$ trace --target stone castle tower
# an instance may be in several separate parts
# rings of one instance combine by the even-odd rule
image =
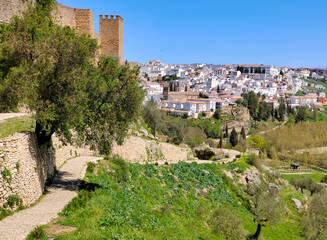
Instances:
[[[110,19],[108,15],[106,15],[103,19],[103,15],[100,15],[99,24],[100,28],[101,44],[101,50],[107,54],[117,56],[123,56],[123,20],[119,15],[113,16],[115,15],[110,15]]]
[[[123,19],[119,16],[110,15],[110,19],[107,14],[103,19],[103,15],[100,15],[100,32],[98,35],[94,29],[94,13],[89,9],[80,9],[68,7],[61,4],[57,3],[57,8],[53,11],[54,19],[59,25],[72,27],[76,29],[77,34],[81,34],[85,33],[90,35],[92,38],[96,38],[101,46],[100,54],[117,56],[122,63],[123,57]],[[0,22],[8,22],[13,15],[21,16],[22,12],[27,9],[27,4],[36,2],[36,0],[0,0]]]

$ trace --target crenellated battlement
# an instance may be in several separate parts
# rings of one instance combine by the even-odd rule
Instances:
[[[110,15],[110,18],[109,15],[106,15],[102,16],[104,15],[99,15],[100,20],[123,20],[123,18],[119,15]]]

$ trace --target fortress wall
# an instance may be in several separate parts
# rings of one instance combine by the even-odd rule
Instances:
[[[22,12],[26,10],[27,6],[27,3],[32,3],[36,1],[34,0],[1,0],[0,3],[0,21],[7,22],[10,20],[13,15],[16,15],[21,16]]]
[[[58,169],[67,159],[81,155],[85,156],[89,155],[93,155],[93,151],[91,151],[87,148],[76,148],[70,145],[64,146],[62,144],[56,136],[52,136],[52,147],[43,146],[39,149],[35,134],[30,132],[24,132],[22,133],[17,133],[7,138],[0,140],[0,207],[7,202],[9,195],[16,195],[23,199],[23,205],[27,206],[37,201],[43,192],[46,179],[52,175],[53,175],[55,169]]]
[[[73,8],[65,6],[59,3],[57,3],[57,9],[54,10],[55,20],[57,23],[58,24],[64,26],[68,26],[72,28],[76,28],[76,24],[75,15],[76,10]]]

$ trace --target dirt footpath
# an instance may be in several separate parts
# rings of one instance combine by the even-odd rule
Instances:
[[[49,189],[49,193],[38,203],[34,206],[25,210],[16,213],[0,221],[0,240],[21,240],[26,239],[27,235],[37,226],[43,225],[48,223],[57,216],[57,213],[61,212],[66,205],[77,195],[76,191],[78,180],[84,177],[87,162],[94,161],[102,158],[96,157],[78,157],[68,161],[61,169],[53,185]]]

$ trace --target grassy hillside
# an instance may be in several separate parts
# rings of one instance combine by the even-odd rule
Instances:
[[[9,119],[2,123],[0,123],[0,139],[6,138],[7,137],[17,132],[24,131],[34,131],[35,127],[35,120],[31,117],[27,116],[25,117],[21,117],[17,118]]]
[[[89,172],[87,176],[89,183],[83,183],[84,190],[79,191],[79,196],[72,201],[61,213],[65,220],[61,220],[59,224],[70,226],[76,226],[77,230],[69,234],[56,238],[60,239],[192,239],[225,239],[223,235],[215,234],[212,230],[212,220],[213,212],[221,205],[227,203],[236,210],[245,230],[248,234],[256,232],[256,225],[253,221],[254,216],[250,210],[252,205],[251,197],[245,193],[243,185],[238,183],[244,171],[251,167],[242,160],[225,165],[211,164],[181,163],[169,165],[152,165],[128,164],[117,160],[103,161],[95,171],[89,165]],[[281,204],[289,206],[280,218],[282,221],[267,224],[263,229],[261,239],[301,239],[300,215],[296,211],[290,199],[299,193],[293,193],[291,188],[284,188],[280,190],[281,196]],[[225,175],[228,170],[233,176],[233,180]],[[93,170],[97,174],[91,174]]]

